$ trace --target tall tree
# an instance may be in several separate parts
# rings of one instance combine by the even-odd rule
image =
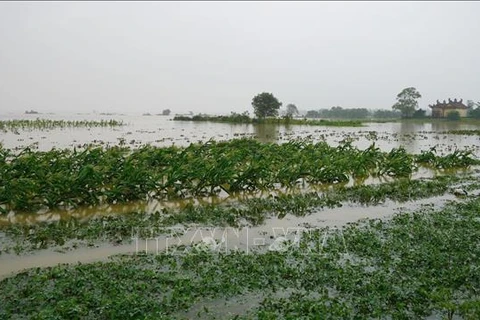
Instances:
[[[291,116],[295,114],[295,115],[299,114],[299,112],[295,104],[288,104],[286,107],[286,114],[289,116]]]
[[[420,93],[418,92],[416,88],[412,87],[404,88],[396,97],[397,102],[391,107],[395,110],[399,110],[402,114],[402,117],[408,118],[412,117],[415,111],[418,107],[418,103],[417,99],[422,97]]]
[[[255,96],[252,100],[252,107],[253,105],[255,115],[259,118],[264,118],[268,116],[278,116],[278,110],[283,104],[271,93],[264,92]]]

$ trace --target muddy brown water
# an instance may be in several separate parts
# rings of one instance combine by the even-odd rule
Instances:
[[[331,232],[351,223],[368,218],[388,218],[398,212],[417,209],[424,205],[443,206],[447,201],[457,199],[451,194],[421,200],[402,203],[390,201],[374,206],[344,205],[343,207],[318,210],[304,217],[296,217],[292,215],[287,215],[282,218],[270,218],[262,226],[236,228],[208,227],[197,225],[170,227],[170,233],[153,238],[146,239],[133,237],[128,244],[116,245],[101,243],[93,247],[82,247],[71,250],[63,250],[61,247],[36,251],[32,253],[20,255],[10,254],[0,254],[0,279],[10,276],[25,269],[54,266],[59,264],[88,263],[108,260],[111,255],[144,253],[155,254],[166,252],[174,254],[183,254],[190,251],[193,246],[203,246],[207,249],[219,251],[240,250],[250,252],[274,249],[270,247],[280,236],[294,241],[296,236],[313,230],[322,229],[326,237]]]
[[[245,137],[254,137],[263,142],[275,142],[282,143],[297,138],[308,138],[314,141],[325,141],[335,146],[345,139],[351,139],[354,145],[363,149],[375,142],[377,146],[386,151],[403,146],[411,153],[418,153],[435,145],[440,154],[452,152],[455,148],[472,150],[476,156],[480,156],[480,136],[455,135],[440,133],[449,130],[468,130],[480,128],[472,124],[449,122],[418,122],[371,123],[364,127],[343,127],[234,124],[171,121],[172,117],[157,116],[81,114],[29,115],[19,114],[0,114],[0,120],[40,118],[58,120],[108,120],[113,119],[125,122],[125,126],[110,128],[71,128],[42,130],[19,130],[15,132],[0,132],[0,142],[5,148],[20,149],[29,146],[45,151],[55,148],[71,148],[91,143],[107,146],[116,145],[121,141],[130,146],[137,147],[147,143],[156,146],[168,146],[173,145],[184,146],[197,142],[205,142],[210,139],[223,140]],[[352,206],[318,211],[306,217],[294,217],[288,215],[282,219],[274,218],[269,220],[262,226],[242,230],[228,229],[218,229],[210,230],[198,227],[187,231],[180,237],[174,237],[175,243],[186,244],[198,243],[201,239],[209,236],[217,241],[226,238],[219,248],[235,246],[243,250],[251,248],[266,248],[282,233],[288,235],[299,228],[339,227],[362,218],[382,218],[390,216],[402,207],[415,208],[423,204],[432,203],[439,205],[454,198],[452,194],[404,204],[389,202],[383,205],[366,207]],[[82,247],[71,251],[41,250],[35,253],[22,255],[0,254],[0,279],[27,268],[52,266],[61,263],[86,263],[106,260],[111,255],[144,251],[161,251],[172,247],[166,235],[160,238],[147,241],[140,239],[129,244],[115,246],[108,244],[100,244],[95,248]],[[57,220],[67,216],[73,216],[87,219],[100,214],[126,213],[134,211],[151,212],[163,206],[180,207],[184,202],[166,202],[149,201],[110,206],[81,208],[77,210],[61,210],[29,215],[12,214],[0,216],[0,223],[14,223],[19,222],[32,223]],[[194,200],[198,203],[202,201],[218,203],[237,199],[221,196]],[[433,171],[420,170],[413,178],[434,176]],[[383,181],[366,180],[362,183],[378,183]],[[263,196],[257,193],[249,196]],[[204,230],[203,234],[197,230]]]
[[[72,148],[91,143],[107,146],[117,144],[122,140],[129,146],[137,147],[144,144],[150,144],[156,146],[168,146],[172,145],[183,146],[198,142],[205,142],[210,139],[221,140],[227,140],[244,137],[254,137],[263,142],[286,142],[294,138],[310,138],[314,141],[324,140],[331,144],[336,145],[346,138],[353,139],[353,144],[358,147],[364,149],[373,143],[374,139],[377,146],[386,151],[403,146],[411,153],[418,153],[436,145],[439,152],[450,152],[455,148],[471,148],[480,157],[480,136],[472,136],[445,134],[439,132],[451,130],[464,130],[479,129],[475,124],[442,121],[434,122],[407,122],[369,123],[364,127],[339,127],[265,124],[261,125],[174,121],[171,116],[145,116],[129,114],[120,115],[76,114],[40,114],[36,115],[16,114],[0,114],[0,120],[21,119],[86,120],[108,120],[113,119],[122,121],[126,126],[109,128],[59,128],[40,131],[27,129],[16,132],[0,132],[0,142],[7,148],[20,148],[32,146],[46,152],[52,148]],[[376,139],[372,136],[371,132],[376,132]]]

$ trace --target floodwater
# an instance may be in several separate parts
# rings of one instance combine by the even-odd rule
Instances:
[[[37,212],[18,212],[10,211],[8,214],[0,215],[0,226],[13,223],[30,224],[45,222],[53,222],[61,220],[66,220],[72,217],[81,221],[108,215],[127,214],[134,212],[142,212],[146,214],[151,214],[166,208],[177,209],[181,209],[191,205],[223,205],[254,198],[263,198],[282,195],[315,192],[325,192],[334,189],[339,184],[321,184],[313,185],[299,186],[295,188],[279,188],[275,190],[261,190],[249,192],[240,192],[229,194],[224,192],[217,195],[193,198],[187,198],[171,200],[158,200],[154,199],[131,201],[126,203],[80,206],[76,208],[71,208],[65,209],[59,208],[53,209],[45,208]],[[477,175],[480,167],[476,166],[471,168],[455,170],[442,171],[429,169],[420,167],[418,171],[411,175],[411,179],[420,179],[431,178],[445,174],[470,175]],[[348,183],[342,183],[342,187],[349,187],[363,185],[375,185],[394,181],[395,177],[369,177],[364,179],[354,179],[352,177]]]
[[[0,120],[20,119],[87,120],[113,120],[123,121],[124,126],[111,128],[73,128],[42,130],[19,130],[15,132],[0,132],[0,143],[6,148],[17,150],[29,146],[45,152],[53,148],[71,148],[91,144],[109,146],[116,145],[121,142],[133,147],[149,144],[156,146],[186,146],[192,143],[205,142],[211,139],[221,141],[244,137],[254,137],[263,142],[274,142],[283,143],[296,138],[307,138],[313,141],[325,141],[332,145],[337,145],[345,139],[350,139],[354,145],[362,149],[366,148],[374,142],[377,146],[386,151],[403,146],[412,154],[436,146],[438,154],[450,153],[455,149],[469,149],[480,158],[480,137],[448,134],[442,133],[451,130],[471,130],[480,128],[472,124],[449,122],[413,122],[371,123],[363,127],[332,127],[318,126],[233,124],[171,121],[172,117],[131,115],[65,114],[47,114],[29,115],[19,114],[0,114]],[[229,243],[243,249],[252,247],[267,248],[279,234],[275,234],[275,227],[279,233],[300,228],[336,227],[365,218],[382,218],[390,216],[401,207],[406,206],[410,208],[432,202],[438,205],[453,198],[452,194],[441,197],[432,198],[401,205],[394,202],[372,207],[352,206],[318,211],[306,217],[287,216],[281,219],[276,218],[268,220],[265,225],[240,231],[232,229],[225,234],[225,229],[216,229],[210,234],[217,242],[224,238]],[[52,250],[44,250],[21,256],[6,254],[0,254],[0,279],[26,268],[51,266],[60,263],[92,262],[106,259],[111,255],[115,254],[167,249],[168,242],[166,237],[148,241],[140,240],[131,244],[116,246],[103,244],[95,248],[80,248],[72,251],[60,252]],[[102,214],[137,212],[153,212],[161,207],[181,207],[185,201],[173,202],[148,201],[117,205],[81,208],[74,210],[60,210],[31,215],[12,214],[0,216],[0,223],[52,221],[60,219],[66,215],[86,219]],[[181,236],[176,238],[182,243],[198,242],[204,234],[198,234],[198,229],[188,230]],[[217,203],[237,199],[219,196],[203,199],[193,199],[198,202]],[[429,177],[434,174],[430,171],[420,170],[415,177]],[[368,180],[364,183],[377,183],[381,181]],[[263,196],[257,193],[249,196]]]
[[[418,153],[435,145],[440,153],[450,152],[455,148],[471,150],[480,157],[480,137],[439,133],[451,130],[464,130],[479,129],[477,125],[444,121],[432,122],[408,122],[370,123],[363,127],[339,127],[265,124],[261,125],[178,121],[172,121],[172,116],[110,115],[86,114],[39,114],[35,115],[19,114],[0,114],[0,120],[20,119],[85,120],[121,120],[125,125],[120,127],[106,128],[61,128],[45,130],[18,130],[18,132],[0,132],[0,142],[6,148],[12,149],[30,146],[46,152],[52,148],[71,148],[89,144],[95,144],[107,146],[116,145],[122,141],[127,145],[137,147],[146,144],[157,146],[186,146],[192,143],[205,142],[211,139],[221,141],[244,137],[254,137],[263,142],[277,142],[282,143],[297,138],[309,138],[316,142],[323,140],[335,146],[345,139],[352,139],[352,144],[364,150],[375,141],[377,146],[386,151],[403,146],[411,153]]]
[[[270,250],[277,238],[284,237],[293,241],[296,235],[320,229],[324,232],[324,237],[327,237],[337,230],[346,225],[366,218],[381,219],[388,218],[401,211],[412,211],[427,205],[439,208],[449,201],[456,199],[451,193],[446,195],[402,203],[394,201],[390,201],[374,206],[363,206],[347,204],[341,207],[320,209],[304,217],[297,217],[289,214],[282,218],[272,218],[267,220],[265,224],[259,226],[235,228],[191,226],[175,226],[168,229],[171,233],[147,239],[132,237],[131,242],[127,244],[115,245],[104,243],[99,244],[92,248],[82,247],[72,250],[62,250],[61,247],[41,250],[32,253],[18,256],[12,253],[0,255],[0,280],[25,269],[37,267],[46,267],[69,263],[90,263],[98,261],[106,261],[111,255],[126,254],[157,254],[164,252],[180,255],[191,251],[193,247],[200,248],[203,244],[202,239],[210,240],[205,243],[205,249],[226,252],[233,250],[240,250],[247,253]]]

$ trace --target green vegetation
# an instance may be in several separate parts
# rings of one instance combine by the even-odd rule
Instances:
[[[478,102],[476,103],[471,100],[467,101],[467,106],[470,108],[468,112],[468,116],[475,119],[480,119],[480,102]]]
[[[173,120],[176,121],[205,121],[225,123],[273,124],[294,125],[330,126],[343,127],[362,127],[363,125],[362,121],[348,120],[323,120],[325,119],[318,120],[296,119],[292,118],[289,116],[282,118],[263,118],[265,119],[250,118],[246,112],[241,114],[232,112],[230,116],[221,116],[195,115],[191,117],[187,116],[175,116]]]
[[[303,232],[298,246],[292,245],[286,252],[216,252],[192,250],[179,254],[169,254],[120,256],[108,262],[98,262],[93,264],[30,269],[0,282],[0,318],[97,319],[166,319],[199,317],[212,318],[220,312],[224,318],[227,303],[238,304],[235,313],[239,319],[297,319],[301,318],[358,319],[374,318],[417,319],[429,317],[451,319],[458,317],[465,319],[477,319],[480,312],[478,289],[480,285],[479,261],[480,202],[479,198],[463,203],[455,202],[438,211],[428,206],[415,212],[398,214],[388,221],[372,219],[349,225],[342,230],[318,229]],[[194,315],[187,316],[185,311],[195,311]],[[241,300],[252,302],[241,305]]]
[[[34,120],[6,120],[0,121],[0,130],[5,132],[12,131],[17,131],[18,129],[27,130],[45,130],[59,128],[74,128],[85,127],[89,128],[96,127],[112,127],[123,126],[123,122],[115,120],[99,120],[101,121],[84,120],[80,121],[58,120],[42,119],[38,118]]]
[[[101,147],[89,147],[78,150],[52,150],[47,152],[33,151],[28,148],[17,154],[0,146],[0,210],[6,213],[10,210],[21,211],[36,211],[42,208],[71,207],[147,199],[169,199],[213,195],[223,192],[230,194],[243,191],[272,190],[279,186],[291,188],[304,184],[345,183],[351,178],[364,178],[370,176],[409,177],[422,164],[444,169],[469,166],[480,162],[468,151],[455,151],[454,155],[436,156],[433,149],[418,156],[408,154],[404,148],[395,148],[388,152],[383,152],[373,144],[365,150],[359,150],[347,142],[337,147],[330,146],[325,142],[313,143],[301,140],[293,140],[285,144],[261,143],[251,139],[241,139],[225,142],[210,141],[204,144],[192,144],[186,148],[172,147],[161,148],[148,145],[135,149],[117,146],[105,148]]]
[[[448,113],[446,117],[448,119],[446,120],[452,121],[456,121],[460,120],[461,117],[459,112],[457,111],[452,111]]]
[[[306,114],[306,118],[316,118],[339,119],[358,119],[362,120],[383,119],[390,120],[394,119],[398,119],[401,117],[401,113],[397,111],[387,110],[369,110],[365,108],[344,108],[337,106],[339,107],[333,107],[329,109],[309,110]]]
[[[426,118],[426,110],[420,109],[416,110],[415,111],[412,115],[412,118],[420,118],[418,119]]]
[[[228,116],[210,116],[201,114],[192,116],[176,116],[172,119],[175,121],[200,121],[198,122],[204,121],[224,123],[254,123],[255,119],[251,119],[248,115],[248,111],[240,114],[233,112]]]
[[[348,145],[333,148],[324,143],[312,144],[301,142],[294,142],[282,145],[268,144],[261,144],[252,140],[239,140],[223,143],[210,142],[204,145],[192,145],[185,149],[173,148],[157,148],[146,146],[138,150],[117,147],[106,149],[98,148],[88,149],[81,152],[64,150],[65,151],[34,152],[27,149],[22,153],[8,161],[8,150],[4,155],[3,167],[7,193],[0,194],[2,203],[8,203],[9,194],[13,196],[10,203],[13,210],[37,206],[43,198],[45,204],[52,208],[64,203],[68,205],[100,203],[99,197],[106,197],[106,202],[123,201],[142,199],[152,192],[157,192],[156,198],[167,196],[180,197],[188,195],[207,195],[216,193],[222,189],[228,193],[246,190],[272,189],[275,183],[280,183],[284,186],[293,186],[299,183],[297,179],[304,178],[310,183],[328,183],[348,181],[349,174],[355,177],[365,177],[369,174],[407,176],[415,170],[414,158],[401,149],[395,149],[388,154],[383,153],[373,146],[363,152]],[[447,167],[463,166],[475,163],[468,153],[457,152],[453,159],[459,159],[463,162],[450,162]],[[418,159],[427,164],[438,158],[430,150],[428,159],[424,156]],[[396,167],[389,167],[393,162]]]
[[[27,250],[43,249],[52,246],[64,246],[70,240],[85,242],[89,244],[100,241],[110,241],[116,243],[130,240],[134,230],[140,238],[151,237],[156,237],[165,232],[165,227],[191,223],[207,225],[239,227],[245,222],[251,225],[263,224],[267,219],[276,216],[281,218],[288,214],[299,216],[304,216],[323,208],[329,208],[341,206],[346,202],[367,205],[375,205],[390,200],[405,202],[411,200],[426,198],[443,194],[449,190],[453,185],[469,183],[468,189],[479,188],[474,178],[460,178],[453,176],[440,176],[433,179],[412,180],[408,179],[400,179],[390,182],[377,185],[365,185],[350,187],[339,186],[321,193],[314,192],[302,193],[281,193],[275,196],[271,195],[263,198],[250,198],[220,205],[194,205],[190,203],[179,209],[164,208],[153,213],[135,212],[123,215],[111,215],[92,218],[87,221],[73,217],[53,222],[41,222],[34,224],[23,224],[19,223],[0,226],[0,231],[6,235],[8,241],[1,246],[4,252],[14,251],[18,253]]]
[[[263,119],[267,117],[274,117],[278,115],[278,111],[282,104],[272,93],[263,92],[255,96],[252,100],[252,107],[254,108],[254,112],[257,118]]]
[[[295,104],[288,104],[286,107],[286,115],[290,117],[292,117],[294,115],[298,115],[299,113],[299,112]]]
[[[323,119],[319,120],[293,119],[289,122],[292,124],[305,125],[311,125],[316,126],[314,125],[323,126],[345,127],[361,127],[363,126],[363,122],[354,120],[327,120]]]
[[[317,111],[313,110],[308,111],[306,115],[307,118],[318,118],[339,119],[366,119],[370,117],[371,113],[365,108],[347,108],[345,109],[339,106],[328,109],[321,109]]]
[[[392,109],[397,110],[401,112],[403,117],[407,118],[411,118],[418,107],[418,103],[417,99],[421,98],[421,94],[417,90],[417,89],[413,87],[409,87],[404,89],[398,94],[396,98],[397,102],[392,106]]]
[[[401,113],[396,111],[390,110],[375,110],[374,112],[373,110],[372,118],[377,119],[397,119],[401,117]]]

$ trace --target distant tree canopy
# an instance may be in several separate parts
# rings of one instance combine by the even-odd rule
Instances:
[[[401,116],[401,112],[390,110],[375,110],[372,115],[372,118],[379,119],[391,119],[400,118]]]
[[[255,96],[252,100],[252,104],[256,117],[260,118],[264,118],[270,116],[278,116],[278,111],[282,104],[272,93],[263,92]]]
[[[417,99],[422,97],[420,93],[418,92],[416,88],[412,87],[404,88],[396,97],[397,102],[391,107],[395,110],[399,110],[402,114],[402,117],[408,118],[412,117],[415,111],[418,107],[418,103]]]
[[[460,114],[459,112],[455,110],[456,111],[452,111],[448,113],[446,117],[448,121],[449,120],[452,121],[456,121],[460,120],[461,116],[460,118]]]
[[[419,109],[415,111],[412,116],[414,118],[425,118],[426,116],[426,110],[420,109]]]
[[[467,104],[470,108],[470,110],[468,112],[468,116],[476,119],[480,119],[480,102],[475,103],[472,101],[470,99],[469,103],[470,101],[472,102]],[[476,107],[476,108],[473,107],[477,106]]]
[[[295,115],[299,114],[299,112],[295,104],[288,104],[286,107],[286,112],[287,116],[291,116],[295,114]]]
[[[162,115],[166,115],[166,116],[170,115],[171,111],[170,109],[165,109],[162,111]]]
[[[397,111],[389,110],[369,110],[365,108],[352,108],[332,107],[331,109],[327,109],[311,110],[307,111],[306,116],[308,118],[320,118],[343,119],[365,119],[369,118],[380,119],[392,119],[401,117],[401,113]]]
[[[337,106],[330,109],[320,109],[317,111],[313,110],[307,111],[306,117],[313,118],[321,118],[342,119],[364,119],[370,117],[370,112],[365,108],[347,108],[345,109],[341,107]]]

